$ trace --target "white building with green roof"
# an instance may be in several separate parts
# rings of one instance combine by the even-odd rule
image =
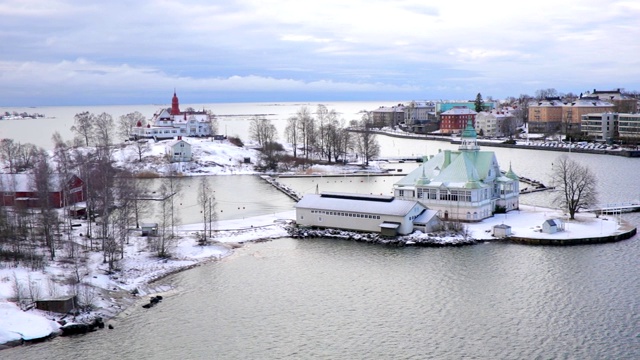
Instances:
[[[415,170],[394,184],[394,195],[400,199],[419,201],[422,205],[429,209],[438,211],[440,218],[446,220],[479,221],[492,216],[497,211],[519,209],[519,178],[511,169],[503,176],[494,152],[490,151],[481,151],[477,144],[477,134],[472,124],[469,120],[461,138],[462,142],[458,151],[444,150],[426,160]]]

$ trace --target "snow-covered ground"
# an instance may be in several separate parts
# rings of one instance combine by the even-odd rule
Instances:
[[[150,172],[160,174],[167,174],[173,169],[185,175],[213,175],[246,174],[254,173],[253,164],[258,164],[260,152],[247,146],[239,147],[226,140],[213,140],[209,138],[182,138],[192,146],[193,161],[186,163],[169,163],[166,158],[167,145],[173,140],[154,142],[150,140],[142,155],[141,162],[137,147],[130,144],[126,144],[116,149],[114,155],[116,166],[133,170],[137,172]],[[245,162],[246,157],[250,159],[250,163]]]
[[[235,248],[246,242],[287,237],[286,224],[296,217],[293,211],[245,219],[221,221],[217,222],[215,240],[209,244],[202,246],[197,243],[196,229],[202,229],[202,224],[183,225],[178,230],[181,236],[171,249],[172,258],[160,259],[149,250],[146,236],[132,236],[125,248],[125,258],[118,263],[119,271],[113,274],[108,274],[100,252],[89,253],[87,264],[73,265],[68,262],[50,261],[43,272],[21,268],[0,267],[0,344],[43,337],[59,328],[60,315],[36,310],[23,311],[8,300],[15,297],[16,283],[32,284],[28,291],[37,292],[41,297],[56,297],[73,293],[67,279],[78,272],[84,282],[92,285],[81,292],[81,296],[93,303],[96,309],[89,316],[111,317],[153,294],[171,290],[154,280],[175,272],[230,255]],[[620,233],[620,227],[615,218],[606,216],[597,219],[591,214],[582,214],[574,221],[567,222],[565,231],[555,234],[544,234],[539,231],[545,219],[563,217],[562,213],[552,210],[521,206],[521,210],[495,216],[480,223],[467,225],[468,234],[477,240],[494,239],[491,233],[492,226],[503,223],[511,226],[513,235],[520,237],[543,237],[561,239],[601,236]],[[193,144],[194,164],[182,164],[181,173],[188,175],[217,174],[239,174],[254,173],[253,168],[243,160],[248,156],[255,165],[259,155],[255,150],[237,147],[225,141],[213,141],[202,139],[187,139]],[[170,166],[164,159],[165,147],[163,143],[152,143],[141,163],[131,145],[115,152],[118,166],[133,168],[138,171],[166,172]],[[345,169],[327,166],[320,166],[310,169],[311,173],[318,172],[355,171],[360,170],[359,166]],[[85,224],[73,230],[74,234],[86,233]],[[87,241],[78,235],[74,235],[74,241],[81,243]],[[414,233],[413,237],[427,237],[427,234]],[[80,316],[76,321],[84,320]],[[68,317],[67,321],[75,321]]]

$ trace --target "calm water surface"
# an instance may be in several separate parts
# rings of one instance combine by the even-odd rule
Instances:
[[[117,328],[75,338],[60,338],[46,343],[2,351],[5,359],[74,359],[80,356],[93,359],[320,359],[604,359],[632,359],[640,357],[639,266],[640,242],[636,239],[612,244],[558,248],[492,244],[453,248],[394,248],[325,239],[305,240],[283,239],[267,243],[251,244],[228,259],[178,274],[165,280],[179,290],[150,311],[138,307],[128,316],[112,321]]]

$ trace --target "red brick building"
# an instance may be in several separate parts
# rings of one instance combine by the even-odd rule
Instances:
[[[469,119],[472,121],[472,125],[475,127],[475,118],[477,113],[475,111],[465,107],[455,107],[451,109],[441,113],[440,116],[440,132],[444,134],[452,134],[461,133],[466,126]]]

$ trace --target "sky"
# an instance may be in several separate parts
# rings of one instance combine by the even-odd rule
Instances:
[[[477,93],[499,99],[553,87],[560,93],[615,89],[640,90],[640,2],[636,0],[595,1],[545,0],[523,3],[499,0],[478,1],[438,0],[209,0],[178,1],[0,0],[0,106],[111,105],[168,103],[175,88],[184,103],[302,101],[417,100],[474,99]]]

